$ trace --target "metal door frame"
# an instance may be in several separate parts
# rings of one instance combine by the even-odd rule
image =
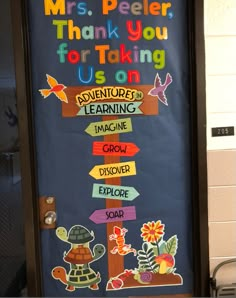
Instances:
[[[209,296],[209,264],[208,241],[208,218],[207,185],[206,137],[206,106],[205,83],[205,60],[204,37],[204,0],[188,0],[188,34],[190,53],[189,61],[191,76],[191,92],[190,96],[191,110],[190,116],[191,126],[191,139],[192,193],[193,243],[194,287],[193,296]],[[22,182],[25,224],[25,234],[27,269],[27,278],[28,296],[34,296],[38,297],[43,295],[42,286],[40,246],[39,212],[36,167],[34,135],[34,131],[32,109],[31,80],[27,23],[27,0],[11,0],[11,6],[12,20],[14,53],[15,63],[17,104],[18,108],[21,163]]]

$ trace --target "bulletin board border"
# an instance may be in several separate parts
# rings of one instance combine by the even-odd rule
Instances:
[[[206,105],[205,82],[205,60],[204,37],[204,0],[188,0],[188,40],[190,53],[189,58],[190,73],[191,75],[190,97],[191,149],[192,187],[192,238],[194,273],[194,289],[193,296],[204,297],[209,297],[209,263],[208,240],[208,214],[207,191],[207,171],[206,148]],[[19,121],[20,152],[21,160],[22,186],[24,210],[25,228],[25,240],[27,271],[27,280],[28,296],[39,297],[43,295],[42,286],[42,281],[40,237],[38,195],[37,183],[35,146],[34,137],[34,130],[32,108],[31,82],[30,63],[30,50],[28,41],[27,0],[11,0],[11,10],[13,37],[16,83],[17,106]]]

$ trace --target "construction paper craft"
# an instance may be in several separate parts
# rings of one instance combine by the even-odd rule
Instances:
[[[136,145],[132,143],[118,142],[93,142],[93,155],[100,155],[125,156],[134,156],[140,150]]]
[[[136,210],[135,206],[130,206],[128,207],[113,208],[105,209],[95,210],[91,215],[89,218],[95,223],[98,224],[103,223],[116,222],[120,221],[135,220],[136,218]]]
[[[96,101],[96,103],[101,103],[101,101],[107,104],[102,106],[101,112],[105,112],[104,116],[121,115],[121,109],[127,111],[135,106],[132,105],[126,105],[124,106],[118,105],[114,107],[114,110],[112,110],[112,106],[109,105],[110,102],[117,103],[115,102],[122,103],[130,103],[134,102],[141,103],[139,107],[140,111],[142,112],[141,116],[154,115],[158,115],[158,100],[154,97],[148,94],[148,93],[153,86],[152,84],[148,85],[135,85],[136,91],[132,94],[136,95],[132,98],[129,98],[121,96],[120,97],[118,92],[114,93],[110,91],[114,89],[114,86],[106,86],[102,87],[92,86],[80,86],[82,85],[74,86],[69,86],[64,90],[67,96],[68,100],[68,104],[64,104],[62,101],[62,117],[73,117],[80,116],[80,109]],[[90,107],[86,108],[86,112],[90,112],[88,116],[98,116],[95,112],[99,112],[99,107],[92,105]],[[127,86],[118,87],[116,85],[115,90],[123,90],[131,88]],[[103,95],[107,95],[104,97]],[[83,98],[82,100],[81,95]]]
[[[89,125],[86,129],[85,131],[90,135],[93,136],[98,136],[114,134],[125,133],[132,132],[132,126],[131,119],[129,118],[125,118],[121,119],[109,121],[94,122],[90,124]]]
[[[130,162],[117,163],[111,164],[107,164],[94,166],[92,170],[89,173],[93,178],[98,179],[112,178],[116,177],[131,176],[136,175],[136,166],[134,161],[132,161]]]
[[[51,76],[47,74],[46,75],[48,84],[50,87],[50,89],[40,89],[39,91],[44,98],[47,98],[50,94],[54,94],[59,100],[63,102],[68,103],[67,95],[66,95],[64,91],[63,90],[67,87],[63,84],[59,84],[56,79]]]
[[[119,200],[129,201],[133,201],[139,194],[134,187],[123,186],[119,186],[106,184],[94,184],[93,186],[93,190],[92,197],[95,198],[101,198],[106,199],[104,198]]]
[[[98,284],[101,282],[101,277],[99,272],[96,273],[90,266],[90,264],[98,260],[104,255],[106,250],[103,244],[96,244],[93,248],[93,252],[91,251],[90,246],[90,242],[95,239],[94,233],[90,231],[83,226],[79,225],[75,225],[70,229],[68,233],[64,227],[58,227],[56,230],[56,234],[59,239],[70,244],[71,247],[69,251],[65,252],[63,258],[64,262],[70,264],[70,269],[68,273],[64,267],[58,266],[52,269],[51,274],[54,279],[57,280],[66,285],[66,290],[71,292],[78,288],[88,288],[92,290],[98,290],[99,288]]]
[[[124,102],[110,102],[108,103],[92,103],[80,108],[80,111],[78,112],[78,116],[82,116],[101,115],[140,115],[144,113],[139,109],[139,108],[142,103],[143,102],[128,102],[130,103]]]
[[[108,86],[102,86],[104,87],[88,88],[86,89],[77,94],[75,98],[76,98],[77,105],[80,107],[85,106],[87,106],[92,103],[98,101],[112,101],[110,100],[125,101],[132,102],[136,100],[140,100],[143,99],[143,92],[139,90],[135,89],[126,88],[125,86],[120,87]],[[117,102],[111,102],[113,104]]]
[[[137,253],[137,259],[138,267],[133,269],[128,269],[116,276],[110,278],[107,284],[107,291],[112,290],[119,290],[127,288],[154,287],[176,285],[182,285],[183,281],[182,276],[176,273],[175,255],[176,255],[178,247],[178,239],[176,235],[172,236],[166,241],[163,239],[165,227],[160,220],[144,223],[141,229],[141,238],[143,239],[142,248]],[[125,245],[124,238],[127,229],[119,229],[123,232],[117,231],[120,238],[120,246]],[[115,238],[113,234],[111,239]],[[120,237],[122,233],[124,237]],[[114,247],[114,251],[118,250]],[[123,250],[119,248],[121,252]]]
[[[118,246],[114,246],[114,247],[110,252],[113,254],[119,253],[118,254],[123,256],[128,254],[131,253],[133,253],[135,257],[137,253],[136,249],[132,248],[131,249],[131,244],[126,244],[125,241],[125,236],[128,231],[127,229],[114,226],[113,229],[113,234],[109,235],[109,240],[115,240],[117,245]]]
[[[168,106],[168,104],[166,96],[165,91],[167,88],[172,82],[172,78],[170,74],[168,73],[167,72],[165,83],[163,84],[162,85],[161,80],[159,75],[157,72],[154,82],[154,88],[151,89],[148,94],[153,96],[157,96],[160,101],[167,106]]]

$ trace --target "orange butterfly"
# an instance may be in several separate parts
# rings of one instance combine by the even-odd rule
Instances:
[[[47,74],[46,73],[47,79],[48,85],[49,85],[51,89],[40,89],[39,91],[44,98],[47,98],[50,94],[54,93],[58,98],[61,101],[68,103],[68,100],[66,95],[64,91],[63,90],[67,87],[63,84],[58,84],[57,80],[51,76]]]

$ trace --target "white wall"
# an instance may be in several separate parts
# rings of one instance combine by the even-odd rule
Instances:
[[[209,234],[210,260],[211,272],[218,263],[231,257],[236,257],[236,136],[211,137],[211,127],[218,127],[233,126],[236,131],[236,0],[205,0],[205,29],[206,51],[206,84],[207,106],[207,136],[208,158],[209,214]],[[217,279],[218,283],[228,283],[235,282],[236,270],[236,264],[226,266],[220,270]]]

